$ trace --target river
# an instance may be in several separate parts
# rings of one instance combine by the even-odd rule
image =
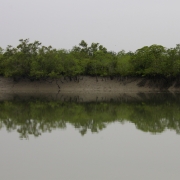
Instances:
[[[91,96],[91,94],[85,97],[71,94],[66,95],[59,93],[57,94],[7,94],[0,102],[0,137],[1,149],[0,160],[0,179],[7,180],[56,180],[60,179],[67,180],[106,180],[133,179],[160,180],[179,179],[180,155],[179,157],[180,143],[180,94],[161,93],[137,94],[118,94],[114,96],[107,94],[100,95],[96,94]]]

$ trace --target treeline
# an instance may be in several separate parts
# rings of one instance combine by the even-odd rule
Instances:
[[[133,52],[126,52],[123,50],[117,53],[108,50],[103,46],[98,43],[92,43],[89,47],[86,42],[82,40],[79,44],[79,46],[75,46],[70,50],[61,49],[59,50],[55,49],[50,46],[48,47],[42,46],[40,42],[36,41],[34,43],[30,43],[28,39],[22,40],[21,38],[20,43],[17,47],[8,46],[4,51],[1,47],[0,50],[0,75],[7,77],[20,78],[28,78],[32,80],[41,79],[51,78],[56,79],[62,77],[69,77],[69,78],[81,76],[80,75],[109,77],[114,78],[114,77],[131,76],[156,77],[171,78],[175,78],[179,77],[180,73],[180,44],[177,44],[175,48],[168,49],[160,45],[146,46]]]

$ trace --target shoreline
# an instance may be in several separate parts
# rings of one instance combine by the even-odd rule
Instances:
[[[99,77],[81,76],[78,80],[76,79],[63,78],[56,80],[41,80],[31,81],[27,79],[22,79],[16,82],[11,78],[0,77],[0,93],[54,93],[58,93],[59,91],[63,93],[84,93],[88,94],[95,93],[137,93],[160,92],[180,92],[180,86],[178,86],[179,82],[175,81],[167,82],[162,79],[153,79],[132,77],[124,78],[117,78],[112,80],[108,77],[104,78],[103,77]]]
[[[138,93],[134,92],[130,93],[100,93],[96,92],[88,93],[65,93],[61,92],[55,93],[38,92],[34,93],[26,92],[27,93],[21,92],[14,92],[12,93],[0,93],[0,102],[7,101],[32,101],[36,100],[43,101],[50,101],[71,102],[79,103],[94,102],[96,103],[101,102],[119,102],[123,103],[132,102],[139,102],[152,101],[150,100],[157,101],[162,101],[166,100],[171,101],[172,99],[179,100],[180,98],[180,93],[164,92],[152,92]]]

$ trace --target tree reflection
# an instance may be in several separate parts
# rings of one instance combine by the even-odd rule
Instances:
[[[180,98],[156,98],[150,97],[152,98],[147,99],[123,101],[99,102],[88,102],[84,103],[74,102],[65,102],[58,100],[50,100],[34,99],[22,100],[0,101],[0,129],[4,127],[10,132],[15,130],[19,133],[21,138],[28,138],[29,135],[39,136],[45,132],[50,132],[54,129],[65,129],[67,124],[71,124],[74,128],[78,129],[81,134],[82,135],[86,134],[89,129],[92,133],[96,133],[104,129],[109,123],[118,122],[123,123],[127,121],[134,123],[137,129],[147,132],[156,133],[160,133],[167,129],[171,129],[176,131],[176,133],[180,134]]]

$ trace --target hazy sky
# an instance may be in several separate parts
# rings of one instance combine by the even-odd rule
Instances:
[[[15,46],[19,43],[19,39],[24,39],[29,38],[32,42],[36,40],[40,41],[45,46],[51,45],[58,49],[64,48],[67,49],[71,49],[74,45],[78,45],[81,40],[85,40],[89,44],[93,42],[97,42],[105,46],[109,50],[117,52],[123,49],[127,51],[134,51],[146,45],[159,44],[168,47],[175,47],[180,41],[180,0],[0,0],[0,46],[4,48],[9,44]]]

